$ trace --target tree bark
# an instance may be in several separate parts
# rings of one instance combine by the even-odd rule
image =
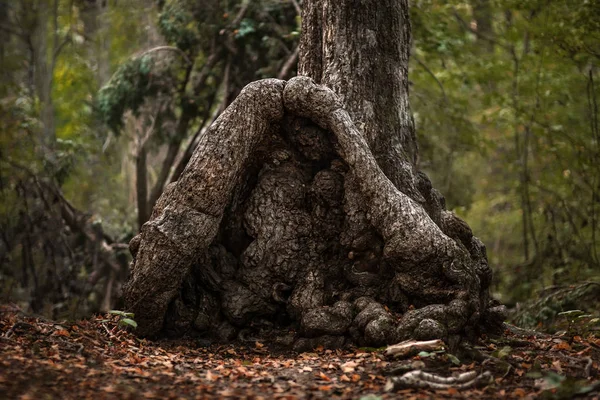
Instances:
[[[305,0],[299,69],[301,76],[285,81],[271,79],[250,83],[205,133],[179,180],[169,185],[156,204],[151,217],[129,245],[134,258],[131,276],[124,290],[125,304],[135,313],[141,335],[196,333],[229,340],[251,328],[259,335],[270,335],[302,351],[318,345],[334,347],[349,341],[363,345],[380,345],[410,338],[423,340],[471,335],[485,325],[497,324],[503,320],[503,309],[490,303],[488,292],[491,277],[484,246],[461,219],[443,209],[443,198],[433,189],[427,177],[416,170],[417,144],[409,108],[407,70],[410,30],[407,1],[361,1]],[[280,334],[292,327],[298,332],[292,338]]]

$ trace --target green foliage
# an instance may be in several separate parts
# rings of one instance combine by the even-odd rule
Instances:
[[[566,323],[566,327],[565,331],[568,336],[579,336],[584,337],[593,333],[600,325],[600,318],[591,314],[587,314],[583,311],[579,310],[570,310],[558,314],[558,316],[564,318],[563,327]]]
[[[512,319],[519,326],[534,328],[543,328],[548,331],[555,332],[561,330],[572,333],[575,329],[580,335],[591,331],[596,324],[597,311],[600,304],[600,284],[593,282],[587,282],[580,284],[553,288],[538,294],[535,300],[520,308]],[[578,306],[582,309],[574,309]]]
[[[118,310],[110,310],[109,313],[110,314],[119,316],[119,326],[126,327],[130,327],[134,329],[137,328],[137,322],[133,319],[135,315],[133,314],[135,313],[126,312]]]
[[[243,19],[240,24],[240,26],[235,36],[238,39],[242,38],[247,35],[256,32],[255,26],[253,21],[248,19]]]
[[[123,125],[123,116],[128,109],[137,115],[142,104],[147,97],[156,95],[160,88],[152,78],[152,72],[153,60],[151,56],[142,56],[144,57],[134,58],[122,65],[116,72],[110,80],[100,91],[98,95],[98,107],[103,121],[109,127],[118,135]]]
[[[447,204],[466,220],[487,245],[491,265],[496,269],[497,291],[505,302],[522,301],[544,286],[597,277],[600,264],[599,222],[600,160],[598,120],[600,36],[600,8],[597,2],[581,1],[577,5],[561,0],[547,2],[502,0],[483,2],[478,0],[442,2],[423,0],[414,3],[412,10],[414,44],[410,74],[412,83],[411,100],[420,139],[422,167],[429,173],[435,186],[447,197]]]
[[[177,47],[186,52],[192,50],[199,42],[198,22],[191,11],[191,5],[190,1],[180,0],[168,1],[164,6],[159,18],[158,23],[161,33],[166,40]]]
[[[133,319],[135,315],[133,314],[135,313],[126,312],[119,310],[111,310],[110,309],[109,314],[118,316],[118,325],[124,328],[130,328],[134,329],[138,326],[136,321]],[[107,321],[109,320],[104,320]]]

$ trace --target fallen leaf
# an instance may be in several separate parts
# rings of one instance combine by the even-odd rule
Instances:
[[[317,375],[317,377],[323,380],[327,381],[331,381],[331,379],[326,375],[322,372],[319,372]]]
[[[358,364],[356,362],[352,361],[348,361],[340,366],[341,370],[345,373],[353,372]]]
[[[552,365],[554,368],[558,373],[563,373],[562,368],[560,360],[556,360],[552,362]]]
[[[555,350],[567,350],[567,351],[571,350],[571,347],[568,342],[562,341],[561,342],[557,344],[552,347]]]
[[[70,335],[68,331],[64,329],[58,329],[60,330],[56,330],[54,333],[55,336],[70,337]]]
[[[218,380],[219,379],[219,375],[213,374],[209,369],[206,374],[206,379],[209,381],[213,382]]]

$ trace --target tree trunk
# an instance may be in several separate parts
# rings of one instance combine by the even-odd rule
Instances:
[[[54,58],[53,51],[57,51],[56,46],[58,33],[56,30],[56,24],[52,25],[53,30],[52,41],[48,36],[48,30],[47,21],[51,15],[53,22],[57,20],[57,10],[52,8],[49,0],[39,0],[37,4],[36,16],[37,20],[33,37],[34,64],[36,93],[40,102],[40,117],[43,128],[43,133],[42,142],[47,146],[48,150],[54,149],[55,133],[54,108],[52,98],[52,88],[53,68],[52,61]],[[50,150],[46,153],[50,158],[54,157]]]
[[[254,335],[271,336],[302,351],[318,345],[339,346],[346,342],[375,346],[410,338],[423,339],[459,337],[477,332],[482,326],[501,323],[504,309],[490,306],[488,292],[491,276],[483,245],[464,222],[443,208],[443,198],[433,189],[427,177],[416,170],[417,146],[408,103],[407,67],[410,38],[407,1],[361,1],[305,0],[299,69],[302,76],[286,81],[272,79],[250,83],[201,138],[194,154],[179,180],[169,185],[157,203],[149,220],[129,245],[134,257],[131,276],[123,292],[128,309],[135,312],[141,335],[196,333],[229,340],[253,328]],[[278,335],[294,327],[296,335]]]

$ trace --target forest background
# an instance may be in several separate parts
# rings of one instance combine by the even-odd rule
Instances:
[[[74,318],[119,307],[118,298],[130,257],[126,245],[146,220],[165,186],[181,174],[200,136],[249,81],[269,77],[289,78],[295,75],[300,24],[298,0],[19,0],[0,0],[0,299],[53,318]],[[600,297],[600,131],[599,120],[600,2],[593,0],[490,0],[450,1],[416,0],[411,3],[413,38],[410,66],[410,99],[420,146],[419,166],[445,196],[447,207],[463,217],[485,244],[495,275],[493,294],[516,311],[513,318],[522,326],[552,326],[558,313],[574,309],[597,310]]]

